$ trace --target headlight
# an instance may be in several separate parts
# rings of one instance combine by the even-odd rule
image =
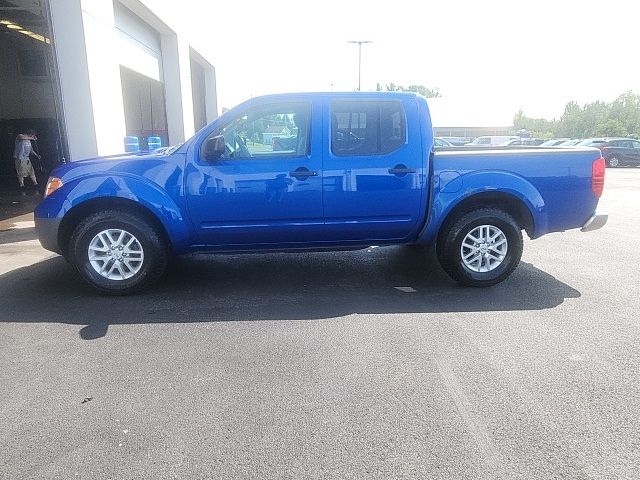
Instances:
[[[58,189],[63,186],[63,183],[59,178],[55,177],[50,177],[48,180],[45,191],[44,196],[45,198],[52,193]]]

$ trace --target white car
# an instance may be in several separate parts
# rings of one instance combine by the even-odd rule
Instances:
[[[454,146],[454,145],[445,139],[441,137],[434,137],[434,146],[437,147],[450,147]]]
[[[513,136],[480,136],[475,139],[467,145],[470,146],[487,146],[487,147],[500,145],[510,140],[517,140],[521,137]]]

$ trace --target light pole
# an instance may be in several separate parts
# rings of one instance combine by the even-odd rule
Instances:
[[[358,91],[361,91],[361,55],[362,45],[365,44],[373,43],[372,41],[366,40],[358,40],[356,41],[348,41],[348,43],[353,44],[358,44]]]

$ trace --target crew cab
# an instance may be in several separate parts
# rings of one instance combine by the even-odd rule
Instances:
[[[130,294],[159,280],[171,255],[199,252],[218,253],[360,249],[375,245],[434,245],[441,265],[452,278],[467,286],[491,286],[507,278],[520,263],[524,230],[532,240],[546,234],[577,228],[588,231],[604,226],[607,216],[595,212],[604,184],[605,163],[597,148],[441,148],[436,151],[427,101],[418,94],[393,92],[353,93],[279,94],[254,98],[225,113],[182,145],[145,155],[123,155],[72,162],[52,171],[44,198],[35,211],[36,230],[44,248],[64,255],[90,285],[107,294]],[[260,135],[272,126],[286,127],[289,139],[275,149],[272,140]]]

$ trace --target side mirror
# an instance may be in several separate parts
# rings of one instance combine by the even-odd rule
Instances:
[[[204,145],[203,152],[203,157],[205,160],[214,161],[218,159],[225,153],[226,149],[226,145],[224,137],[222,135],[218,135],[207,139]]]

